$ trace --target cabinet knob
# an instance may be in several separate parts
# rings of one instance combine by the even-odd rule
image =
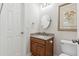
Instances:
[[[51,43],[53,43],[52,39],[50,42]]]

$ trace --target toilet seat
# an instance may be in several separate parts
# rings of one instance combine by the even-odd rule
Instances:
[[[58,56],[69,56],[69,55],[62,53]]]

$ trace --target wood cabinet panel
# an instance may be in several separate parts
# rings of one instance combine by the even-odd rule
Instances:
[[[39,56],[44,56],[45,54],[45,46],[38,45],[37,50],[37,54],[39,54]]]
[[[32,49],[31,50],[36,53],[37,51],[37,45],[38,47],[37,43],[33,43],[33,41],[31,47]]]
[[[54,42],[54,38],[53,38],[46,40],[41,39],[37,38],[30,37],[31,42],[30,46],[31,44],[30,49],[31,47],[31,52],[33,56],[52,56],[53,54],[53,50],[54,44],[53,46]]]

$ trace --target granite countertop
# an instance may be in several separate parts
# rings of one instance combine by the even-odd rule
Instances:
[[[31,36],[32,37],[38,38],[46,40],[51,38],[54,37],[54,34],[48,33],[32,33]]]

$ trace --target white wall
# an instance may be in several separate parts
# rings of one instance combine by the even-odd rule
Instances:
[[[26,26],[29,27],[30,25],[30,32],[32,33],[37,32],[39,27],[38,28],[39,20],[39,13],[40,9],[39,11],[39,5],[36,3],[29,3],[28,5],[28,3],[24,5],[26,5],[25,12],[27,9],[27,12],[25,16],[27,18],[28,18],[28,23],[31,24]],[[28,16],[29,17],[27,17],[27,16]]]
[[[52,23],[50,27],[46,30],[42,30],[41,26],[39,30],[40,32],[45,31],[46,32],[55,34],[55,52],[54,50],[55,55],[59,55],[61,52],[60,44],[60,40],[64,39],[67,40],[71,40],[76,38],[77,34],[76,32],[72,32],[71,30],[71,32],[65,31],[58,31],[58,6],[61,4],[53,4],[47,7],[42,9],[40,13],[40,20],[42,16],[46,14],[50,16],[52,20]],[[39,25],[40,27],[40,24]]]
[[[27,54],[30,54],[30,33],[33,33],[38,32],[39,26],[38,28],[39,20],[39,13],[40,9],[39,11],[39,5],[36,3],[26,3],[25,5],[24,3],[25,9],[24,17],[25,15],[24,20],[25,18],[24,24],[25,22],[24,26],[25,24],[24,29],[25,34],[26,32],[25,36],[28,35],[26,41],[26,46],[27,52],[26,50]],[[29,34],[29,35],[26,33],[27,31]]]

